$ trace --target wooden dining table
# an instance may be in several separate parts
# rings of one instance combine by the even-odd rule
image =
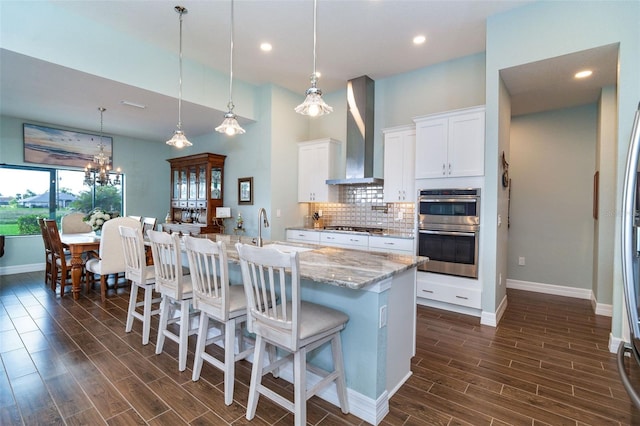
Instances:
[[[80,296],[82,276],[84,261],[82,257],[83,253],[98,250],[100,246],[100,237],[92,233],[88,234],[61,234],[61,240],[63,247],[69,250],[71,256],[70,261],[71,265],[72,287],[73,300],[77,300]]]

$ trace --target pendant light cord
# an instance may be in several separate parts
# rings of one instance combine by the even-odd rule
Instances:
[[[235,1],[231,0],[231,15],[230,38],[230,71],[229,94],[229,101],[228,108],[231,113],[234,107],[232,99],[233,72],[233,62],[234,40],[234,2]]]
[[[317,0],[314,0],[313,29],[313,72],[312,81],[314,88],[316,85],[317,76],[316,71],[316,39],[317,27],[316,29],[317,23]]]
[[[182,32],[183,16],[184,10],[182,7],[179,11],[179,71],[179,91],[178,114],[178,122],[177,126],[178,130],[181,130],[181,113],[182,91],[182,61],[183,57],[182,50]]]

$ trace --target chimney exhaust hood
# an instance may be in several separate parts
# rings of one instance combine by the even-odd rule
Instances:
[[[332,179],[325,182],[330,185],[382,184],[384,179],[373,177],[374,133],[374,81],[366,75],[348,81],[347,90],[347,103],[348,107],[347,120],[346,165],[345,179]]]

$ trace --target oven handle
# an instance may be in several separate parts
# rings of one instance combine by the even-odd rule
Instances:
[[[452,202],[473,203],[477,203],[478,200],[475,198],[470,199],[458,198],[428,198],[420,197],[419,200],[421,202],[434,202],[438,203],[443,202]]]
[[[449,231],[427,230],[419,230],[419,233],[424,234],[436,235],[455,236],[459,236],[474,237],[476,233],[470,232],[463,232]]]

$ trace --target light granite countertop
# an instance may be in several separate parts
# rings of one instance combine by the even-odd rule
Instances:
[[[263,246],[274,244],[307,248],[312,250],[299,252],[300,272],[301,278],[337,286],[358,290],[427,262],[429,258],[417,256],[371,252],[301,243],[272,241],[264,241]],[[239,241],[246,244],[252,244],[252,237],[213,234],[206,234],[207,238],[225,241],[229,261],[239,263],[238,255],[234,245]]]

